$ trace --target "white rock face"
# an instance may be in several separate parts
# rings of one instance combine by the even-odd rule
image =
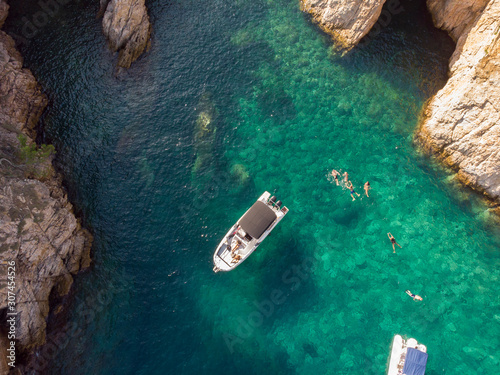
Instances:
[[[489,2],[489,0],[427,0],[427,6],[433,18],[434,23],[436,27],[446,30],[455,41],[461,36],[478,16]]]
[[[320,27],[324,31],[332,36],[337,46],[348,51],[353,47],[368,33],[379,17],[382,11],[382,8],[386,0],[300,0],[302,10],[311,14],[314,20]]]
[[[474,15],[468,13],[464,21],[464,12],[457,5],[458,1],[442,1],[441,7],[434,5],[430,9],[444,9],[458,12],[449,14],[441,12],[438,16],[434,15],[434,19],[441,19],[441,25],[446,25],[451,33],[455,33],[458,41],[456,50],[450,61],[450,77],[446,85],[432,99],[425,109],[423,122],[417,136],[426,149],[437,154],[445,163],[458,171],[458,178],[466,184],[484,193],[495,201],[500,199],[500,32],[500,0],[491,0],[483,10]],[[463,30],[462,34],[458,35],[458,30]],[[466,0],[463,5],[468,6]]]
[[[103,19],[103,31],[109,41],[110,46],[113,51],[119,51],[119,58],[118,65],[121,67],[129,68],[132,62],[136,60],[149,46],[151,27],[145,4],[145,0],[111,0],[106,5],[106,0],[100,0],[101,7],[107,6]]]

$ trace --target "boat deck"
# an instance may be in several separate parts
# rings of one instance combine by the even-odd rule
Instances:
[[[235,268],[250,256],[250,255],[260,244],[279,222],[288,213],[288,208],[281,206],[281,201],[275,202],[275,197],[270,197],[270,193],[266,191],[259,198],[232,227],[226,234],[214,253],[214,272],[225,271],[229,271]]]
[[[427,349],[425,345],[419,343],[413,338],[407,339],[409,340],[404,340],[402,336],[396,335],[394,338],[391,353],[389,366],[388,375],[403,375],[403,369],[405,364],[406,358],[407,353],[409,348],[418,350],[425,353]]]
[[[243,230],[239,229],[231,239],[229,246],[225,243],[222,245],[217,254],[227,265],[231,267],[244,260],[254,246],[256,241],[255,239],[249,239]]]

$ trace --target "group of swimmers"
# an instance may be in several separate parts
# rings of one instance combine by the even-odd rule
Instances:
[[[348,172],[344,172],[343,176],[343,180],[345,184],[345,187],[349,189],[351,196],[353,201],[356,201],[355,196],[356,194],[360,198],[360,194],[356,192],[355,191],[352,183],[349,179]],[[340,172],[336,171],[338,170],[332,169],[331,174],[335,181],[337,186],[339,186],[339,181],[338,176],[340,176]],[[369,193],[368,193],[371,188],[370,184],[368,181],[364,184],[364,188],[366,196],[369,197]]]
[[[352,200],[355,201],[355,195],[360,196],[354,189],[352,182],[349,179],[348,173],[347,171],[342,174],[345,187],[349,189]],[[387,234],[393,248],[393,253],[396,253],[395,247],[396,245],[402,248],[402,247],[396,240],[393,235],[389,232]],[[341,173],[334,169],[330,172],[335,181],[337,186],[340,185],[339,181],[339,177]],[[417,300],[421,301],[424,299],[418,295],[413,294],[410,290],[405,290],[406,294],[413,298],[413,300]],[[371,188],[369,181],[364,184],[364,188],[366,196],[369,197],[369,193],[368,193]]]

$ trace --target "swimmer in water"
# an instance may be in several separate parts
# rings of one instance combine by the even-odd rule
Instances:
[[[411,298],[412,296],[413,300],[417,300],[421,301],[424,299],[418,295],[413,294],[410,290],[407,290],[405,291]]]
[[[391,242],[393,249],[394,254],[396,252],[395,249],[395,245],[399,246],[401,248],[403,247],[397,243],[395,239],[390,232],[388,233],[387,234]]]
[[[345,171],[343,175],[344,179],[344,182],[347,184],[349,181],[348,173],[346,172]]]
[[[333,169],[331,172],[331,174],[333,177],[335,181],[337,186],[339,185],[338,177],[340,174],[337,170]]]
[[[371,188],[370,183],[367,181],[364,186],[365,193],[368,198],[369,196],[368,192]]]
[[[354,191],[354,188],[351,182],[349,180],[346,186],[350,191],[351,196],[353,201],[355,201],[355,199],[354,194],[356,194],[359,198],[360,194],[358,194],[358,193]]]

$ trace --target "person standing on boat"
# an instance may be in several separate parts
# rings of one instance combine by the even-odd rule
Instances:
[[[336,170],[334,168],[331,172],[331,174],[333,177],[335,181],[337,186],[339,186],[338,176],[341,174]]]
[[[397,243],[393,235],[390,232],[388,233],[387,234],[391,242],[393,248],[393,252],[396,253],[395,249],[395,245],[399,246],[401,248],[403,247]]]
[[[421,296],[413,294],[410,290],[406,290],[405,292],[411,297],[414,299],[412,300],[417,300],[421,301],[424,299]]]
[[[352,184],[352,182],[348,181],[347,185],[346,186],[350,191],[351,196],[353,201],[355,201],[355,199],[354,195],[355,193],[358,197],[361,195],[356,192],[355,192],[354,188]]]
[[[369,197],[368,191],[371,189],[370,183],[368,181],[364,184],[364,188],[366,196]]]

